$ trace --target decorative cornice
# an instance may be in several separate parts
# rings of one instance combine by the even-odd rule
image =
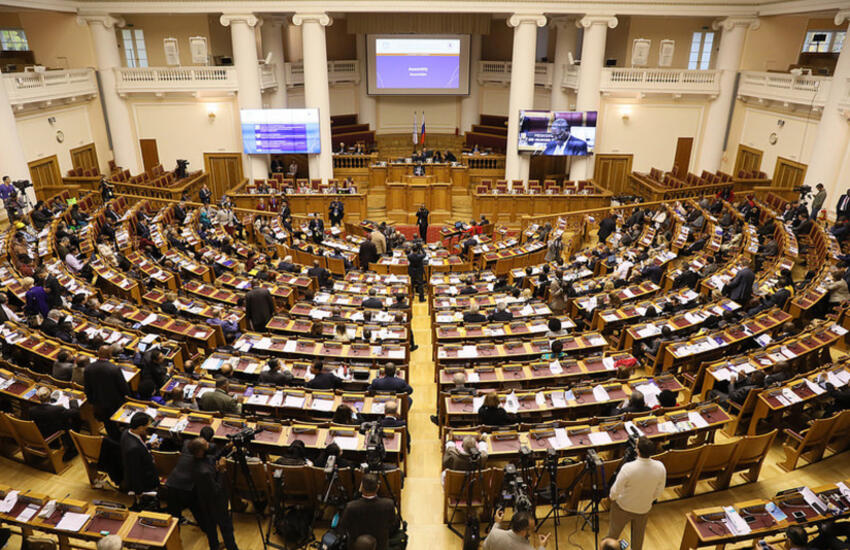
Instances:
[[[850,19],[850,10],[840,10],[835,14],[834,22],[836,25],[840,25],[846,21]]]
[[[297,26],[301,26],[306,22],[316,22],[323,26],[331,26],[334,20],[326,13],[318,12],[316,13],[297,13],[292,16],[292,23]]]
[[[254,27],[258,25],[260,21],[258,17],[253,14],[246,14],[223,14],[220,18],[220,24],[226,27],[231,26],[233,22],[240,23],[245,23],[250,27]]]
[[[93,14],[80,13],[77,17],[77,21],[78,25],[83,26],[95,24],[101,24],[107,29],[120,28],[125,26],[125,21],[122,17],[118,17],[103,13],[97,14],[91,13]]]
[[[266,26],[281,27],[287,26],[289,22],[288,18],[279,16],[271,15],[263,15],[260,20],[260,25]]]
[[[515,13],[505,21],[509,27],[516,27],[524,23],[532,23],[539,27],[542,27],[546,25],[547,19],[544,15],[537,13],[526,14],[520,13]]]
[[[588,28],[593,25],[606,25],[608,28],[613,29],[618,25],[618,20],[616,16],[612,15],[586,15],[576,22],[578,27]]]
[[[744,17],[728,17],[723,19],[719,19],[713,22],[712,27],[715,30],[729,31],[736,27],[746,27],[747,29],[754,30],[758,29],[760,25],[760,21],[758,17],[752,16],[746,16]]]
[[[578,20],[578,16],[549,16],[549,26],[558,30],[560,30],[566,27],[571,27],[576,25]]]

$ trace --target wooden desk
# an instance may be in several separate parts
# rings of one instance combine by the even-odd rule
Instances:
[[[393,179],[387,182],[387,195],[386,204],[387,216],[390,220],[405,224],[411,224],[416,222],[416,212],[421,204],[425,204],[430,212],[430,223],[437,224],[447,221],[451,216],[452,209],[449,179],[445,178],[435,182],[404,182]]]
[[[407,346],[393,345],[374,346],[365,344],[342,344],[338,342],[290,338],[278,336],[267,336],[254,332],[243,333],[233,345],[234,348],[243,352],[253,351],[262,351],[273,355],[292,356],[311,359],[317,358],[326,360],[357,360],[365,362],[383,362],[408,363],[408,353]]]
[[[445,182],[450,182],[451,178],[450,174],[452,165],[449,163],[430,163],[426,162],[421,164],[424,169],[426,176],[432,176],[436,181]],[[389,163],[387,166],[388,170],[387,181],[404,181],[404,177],[413,175],[415,167],[421,163]]]
[[[497,223],[520,223],[525,216],[561,213],[603,208],[611,205],[611,193],[605,192],[601,194],[586,195],[580,194],[491,194],[473,193],[472,208],[473,218],[478,219],[483,215]]]

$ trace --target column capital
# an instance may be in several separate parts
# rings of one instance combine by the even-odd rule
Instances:
[[[537,13],[515,13],[505,21],[509,27],[517,27],[524,23],[532,23],[539,27],[542,27],[546,25],[547,19],[543,14]]]
[[[612,29],[616,28],[618,24],[618,18],[614,15],[606,15],[587,15],[576,21],[576,25],[585,29],[590,27],[593,25],[605,25],[609,28]]]
[[[841,10],[836,13],[834,20],[835,25],[840,25],[845,22],[850,20],[850,10]]]
[[[292,16],[292,23],[297,26],[301,26],[306,22],[315,22],[323,26],[332,26],[333,20],[327,13],[321,12],[317,12],[315,13],[297,13]]]
[[[741,16],[739,17],[729,17],[722,19],[715,20],[712,25],[713,30],[718,30],[729,31],[736,27],[743,27],[754,30],[758,29],[760,25],[760,20],[755,16]]]
[[[99,24],[107,29],[120,28],[125,26],[125,20],[121,17],[103,13],[80,13],[77,17],[77,23],[81,26]]]
[[[549,26],[560,30],[566,27],[572,27],[576,25],[578,21],[579,17],[577,16],[549,16]]]
[[[244,23],[251,27],[255,27],[260,23],[260,19],[253,14],[247,13],[241,14],[224,14],[220,16],[220,24],[226,27],[230,27],[234,22],[239,23]]]

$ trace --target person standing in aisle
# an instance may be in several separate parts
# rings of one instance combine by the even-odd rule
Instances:
[[[430,213],[424,204],[422,204],[416,214],[417,221],[417,225],[419,229],[420,238],[421,238],[423,242],[427,243],[428,218]]]

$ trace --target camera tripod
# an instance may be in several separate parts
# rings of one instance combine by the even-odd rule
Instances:
[[[264,550],[266,550],[270,547],[280,550],[287,550],[286,547],[275,543],[270,540],[271,528],[275,514],[271,513],[269,522],[266,528],[263,527],[263,515],[260,511],[262,501],[253,479],[249,468],[247,462],[245,451],[240,442],[232,440],[234,446],[231,455],[236,463],[231,480],[231,486],[234,490],[237,486],[240,474],[245,478],[248,491],[251,501],[254,506],[254,513],[258,529]],[[233,510],[231,505],[231,520],[232,522]],[[281,482],[281,490],[283,489]]]
[[[468,525],[473,509],[472,505],[473,499],[473,489],[476,482],[480,485],[483,481],[481,466],[481,454],[469,455],[469,466],[464,474],[464,478],[458,493],[461,495],[466,493],[466,511]],[[461,506],[461,500],[459,497],[453,506],[452,513],[448,521],[448,526],[451,531],[462,539],[466,539],[466,534],[461,532],[454,527],[453,520]],[[475,534],[480,536],[480,532]]]

